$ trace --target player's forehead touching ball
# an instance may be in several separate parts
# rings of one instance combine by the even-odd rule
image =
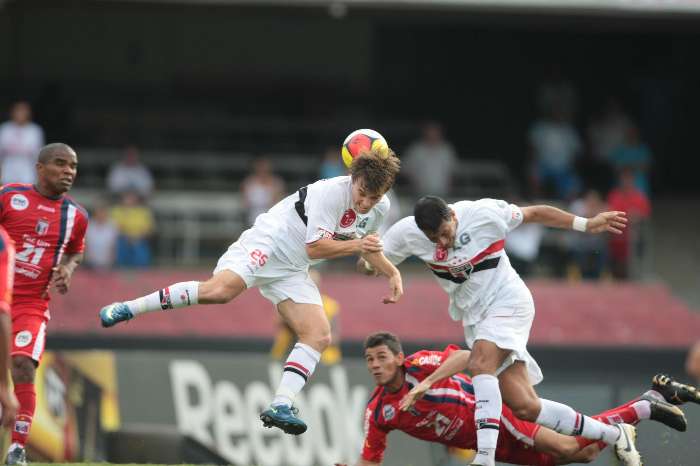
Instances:
[[[374,151],[368,151],[353,160],[350,170],[352,181],[352,196],[353,206],[360,214],[366,214],[380,201],[382,197],[393,185],[400,168],[400,161],[391,150],[388,156],[382,157]]]

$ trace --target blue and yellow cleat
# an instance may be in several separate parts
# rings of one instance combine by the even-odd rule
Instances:
[[[271,406],[260,415],[260,418],[266,428],[277,427],[281,429],[286,433],[293,435],[299,435],[303,433],[307,430],[307,425],[300,419],[295,416],[299,411],[295,408],[284,405],[279,405],[275,406]]]
[[[125,303],[116,302],[102,308],[99,314],[102,326],[106,328],[113,326],[118,323],[123,321],[127,321],[135,317],[128,307]]]

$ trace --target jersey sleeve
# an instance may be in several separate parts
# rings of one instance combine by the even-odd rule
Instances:
[[[76,223],[71,237],[66,247],[65,254],[75,254],[82,253],[85,248],[85,237],[88,224],[88,220],[86,214],[81,213],[76,216]]]
[[[473,239],[481,254],[488,251],[495,243],[505,240],[507,234],[521,224],[523,220],[523,214],[521,209],[515,205],[502,200],[486,199],[481,199],[478,203],[473,213],[471,224],[474,231]]]
[[[374,409],[371,407],[367,407],[365,414],[365,419],[364,426],[365,436],[362,449],[361,458],[366,461],[378,463],[382,462],[387,443],[387,432],[379,427],[374,420]]]
[[[305,242],[308,244],[325,238],[332,239],[338,220],[344,214],[340,200],[342,194],[336,185],[317,185],[309,189],[306,212],[308,218]]]
[[[457,345],[449,345],[442,351],[430,351],[426,350],[420,351],[411,355],[406,358],[407,364],[407,372],[412,375],[421,380],[436,371],[454,351],[461,350]]]
[[[392,264],[397,265],[404,261],[405,259],[414,254],[411,250],[408,239],[412,228],[415,224],[413,217],[406,217],[390,227],[382,237],[383,245],[383,254]]]

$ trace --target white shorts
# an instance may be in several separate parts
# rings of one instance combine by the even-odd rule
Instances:
[[[321,296],[318,289],[309,276],[308,268],[301,269],[293,266],[279,259],[275,252],[273,238],[258,229],[253,227],[242,234],[219,259],[214,274],[224,270],[230,270],[241,277],[248,288],[258,287],[261,295],[276,305],[287,298],[297,303],[314,304],[322,306]]]
[[[468,347],[472,348],[476,340],[485,340],[496,344],[499,348],[513,351],[496,373],[498,375],[515,362],[520,361],[525,362],[532,386],[544,380],[540,367],[527,350],[527,344],[531,327],[535,315],[534,304],[525,304],[517,306],[497,307],[489,310],[481,321],[475,324],[464,326],[465,340]]]

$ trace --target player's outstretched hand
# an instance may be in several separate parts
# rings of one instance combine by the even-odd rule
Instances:
[[[383,297],[383,304],[392,304],[398,302],[403,294],[402,280],[401,275],[397,273],[389,279],[389,284],[391,292],[391,296]]]
[[[14,393],[14,392],[7,387],[0,389],[0,410],[1,414],[0,421],[0,425],[6,429],[11,430],[14,426],[15,419],[19,405]]]
[[[383,251],[383,244],[378,234],[369,234],[361,239],[361,253],[375,253]]]
[[[69,268],[64,265],[58,265],[52,269],[51,281],[48,288],[54,287],[62,294],[66,294],[70,286],[72,273]]]
[[[400,411],[407,411],[412,408],[417,401],[422,398],[429,389],[431,385],[424,380],[423,380],[406,394],[401,400],[399,404]]]
[[[588,219],[586,232],[594,234],[597,233],[608,232],[616,234],[621,234],[626,227],[628,221],[626,212],[616,211],[611,211],[609,212],[603,212],[598,214],[594,217]]]

